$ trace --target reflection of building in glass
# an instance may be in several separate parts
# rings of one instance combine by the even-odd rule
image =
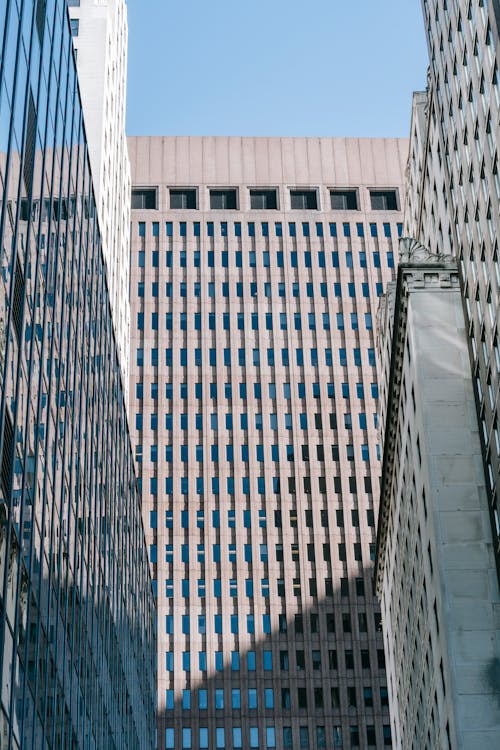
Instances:
[[[400,200],[407,141],[338,139],[170,138],[129,138],[133,179],[131,278],[132,313],[130,411],[137,467],[141,475],[145,524],[157,594],[159,643],[159,746],[163,748],[299,748],[382,747],[391,743],[382,635],[372,579],[380,465],[377,446],[377,379],[373,330],[379,294],[392,275],[401,223]]]
[[[0,77],[0,341],[0,744],[2,748],[38,747],[149,748],[154,747],[155,629],[149,572],[106,280],[65,1],[24,3],[21,19],[16,1],[0,3],[0,38],[2,42]]]
[[[400,256],[397,285],[392,284],[381,313],[380,344],[383,374],[381,381],[381,415],[385,430],[376,573],[383,618],[389,693],[394,742],[398,748],[452,748],[456,750],[500,747],[500,664],[499,660],[500,624],[498,617],[500,599],[490,525],[487,513],[487,498],[457,265],[452,256],[432,256],[415,242],[412,254]]]
[[[424,0],[423,4],[430,57],[429,90],[414,97],[409,168],[410,186],[407,193],[406,232],[434,251],[451,252],[457,257],[461,280],[481,439],[498,573],[500,577],[500,510],[499,506],[500,446],[499,406],[500,402],[500,267],[498,239],[500,235],[500,78],[499,3],[468,0]]]
[[[129,330],[130,326],[129,281],[130,182],[130,171],[125,132],[127,57],[127,8],[124,0],[72,0],[68,3],[74,47],[76,51],[77,68],[95,197],[101,233],[101,242],[107,270],[109,293],[116,339],[122,369],[125,391],[128,387]]]

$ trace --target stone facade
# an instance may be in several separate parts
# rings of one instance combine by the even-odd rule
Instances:
[[[499,406],[500,402],[500,266],[498,240],[500,233],[500,80],[499,1],[471,0],[422,0],[430,60],[428,94],[418,94],[414,102],[408,175],[413,176],[413,184],[407,192],[406,234],[416,238],[434,252],[452,252],[457,258],[464,304],[464,309],[474,383],[490,516],[498,571],[500,577],[500,520],[499,497],[500,457]]]
[[[134,199],[144,207],[132,210],[131,299],[132,311],[130,411],[138,474],[142,480],[143,510],[158,605],[159,747],[178,748],[378,748],[391,744],[380,618],[372,582],[380,465],[377,444],[377,379],[374,332],[378,296],[393,275],[401,223],[402,184],[408,141],[311,138],[142,137],[129,139]]]
[[[381,422],[385,427],[376,571],[377,591],[381,600],[394,745],[400,749],[420,748],[458,750],[492,750],[500,745],[500,598],[495,563],[466,334],[456,262],[449,255],[433,256],[414,243],[406,243],[407,255],[401,253],[397,284],[391,284],[379,317],[379,345],[383,371],[381,381]]]

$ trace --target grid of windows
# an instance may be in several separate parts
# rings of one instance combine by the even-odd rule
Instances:
[[[155,643],[154,603],[114,332],[71,39],[65,1],[25,3],[4,0],[0,5],[1,72],[0,85],[0,236],[2,271],[0,278],[0,598],[0,745],[5,748],[48,747],[152,748],[155,740]]]
[[[330,209],[323,214],[313,207],[298,220],[296,210],[289,207],[277,219],[274,207],[261,208],[258,216],[249,203],[248,210],[201,220],[198,212],[160,215],[158,236],[147,213],[134,212],[132,226],[133,299],[131,425],[143,495],[143,510],[153,573],[157,582],[159,653],[159,737],[176,747],[337,747],[352,739],[378,748],[391,743],[380,619],[372,586],[379,463],[374,325],[378,296],[391,275],[401,228],[399,215],[354,212],[339,223]],[[287,186],[272,181],[268,191],[286,191]],[[147,183],[140,164],[134,181]],[[211,189],[199,183],[199,196]]]
[[[458,259],[462,282],[480,430],[498,574],[500,579],[500,511],[498,498],[500,469],[499,405],[500,401],[500,358],[499,337],[500,266],[498,240],[500,232],[500,217],[498,206],[500,199],[499,152],[500,134],[499,25],[498,4],[481,0],[426,0],[423,4],[430,60],[431,86],[428,97],[415,98],[412,122],[407,220],[407,232],[417,235],[416,227],[421,227],[419,239],[434,252],[452,252]],[[426,151],[418,139],[422,126],[426,128],[429,122]],[[426,162],[425,176],[418,171],[424,158]]]

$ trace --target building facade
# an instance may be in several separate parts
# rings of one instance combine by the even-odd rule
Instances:
[[[500,599],[478,427],[457,264],[452,255],[433,255],[415,242],[400,257],[397,285],[392,283],[380,315],[381,395],[381,418],[385,428],[376,570],[377,591],[381,601],[394,746],[403,750],[422,748],[450,750],[493,750],[500,746],[500,624],[498,616]]]
[[[430,59],[428,96],[414,102],[409,171],[415,176],[414,189],[408,191],[407,234],[416,238],[434,251],[452,251],[458,260],[478,413],[481,429],[481,439],[497,566],[500,576],[500,527],[499,492],[500,450],[499,414],[500,365],[499,322],[500,268],[498,242],[500,234],[500,179],[499,170],[500,148],[500,124],[499,36],[500,8],[497,0],[424,0],[423,5]],[[417,162],[421,162],[422,170],[418,171]]]
[[[378,298],[394,271],[401,224],[402,181],[408,143],[404,140],[130,137],[129,143],[132,173],[132,208],[130,416],[137,470],[142,481],[143,511],[157,598],[158,628],[158,746],[162,748],[379,748],[392,745],[380,618],[372,583],[380,468],[376,418],[378,394],[374,334]]]
[[[125,391],[128,387],[128,367],[130,316],[129,294],[130,230],[130,168],[125,131],[128,39],[127,10],[125,0],[69,0],[68,6],[84,115],[84,120],[101,234],[101,241],[107,267],[108,287]]]
[[[0,265],[0,747],[5,748],[152,748],[155,743],[155,638],[154,605],[113,323],[66,5],[65,1],[6,0],[0,4]]]

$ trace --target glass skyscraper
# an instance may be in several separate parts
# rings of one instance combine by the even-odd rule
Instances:
[[[380,748],[392,745],[380,615],[372,584],[380,468],[377,419],[378,380],[375,356],[375,333],[378,299],[394,270],[401,224],[402,183],[408,144],[406,140],[146,137],[129,139],[132,179],[130,418],[158,611],[158,747],[179,750],[257,748]]]
[[[61,0],[4,0],[0,5],[0,520],[0,747],[5,748],[152,748],[155,743],[155,630],[153,598],[115,341],[66,3]]]

